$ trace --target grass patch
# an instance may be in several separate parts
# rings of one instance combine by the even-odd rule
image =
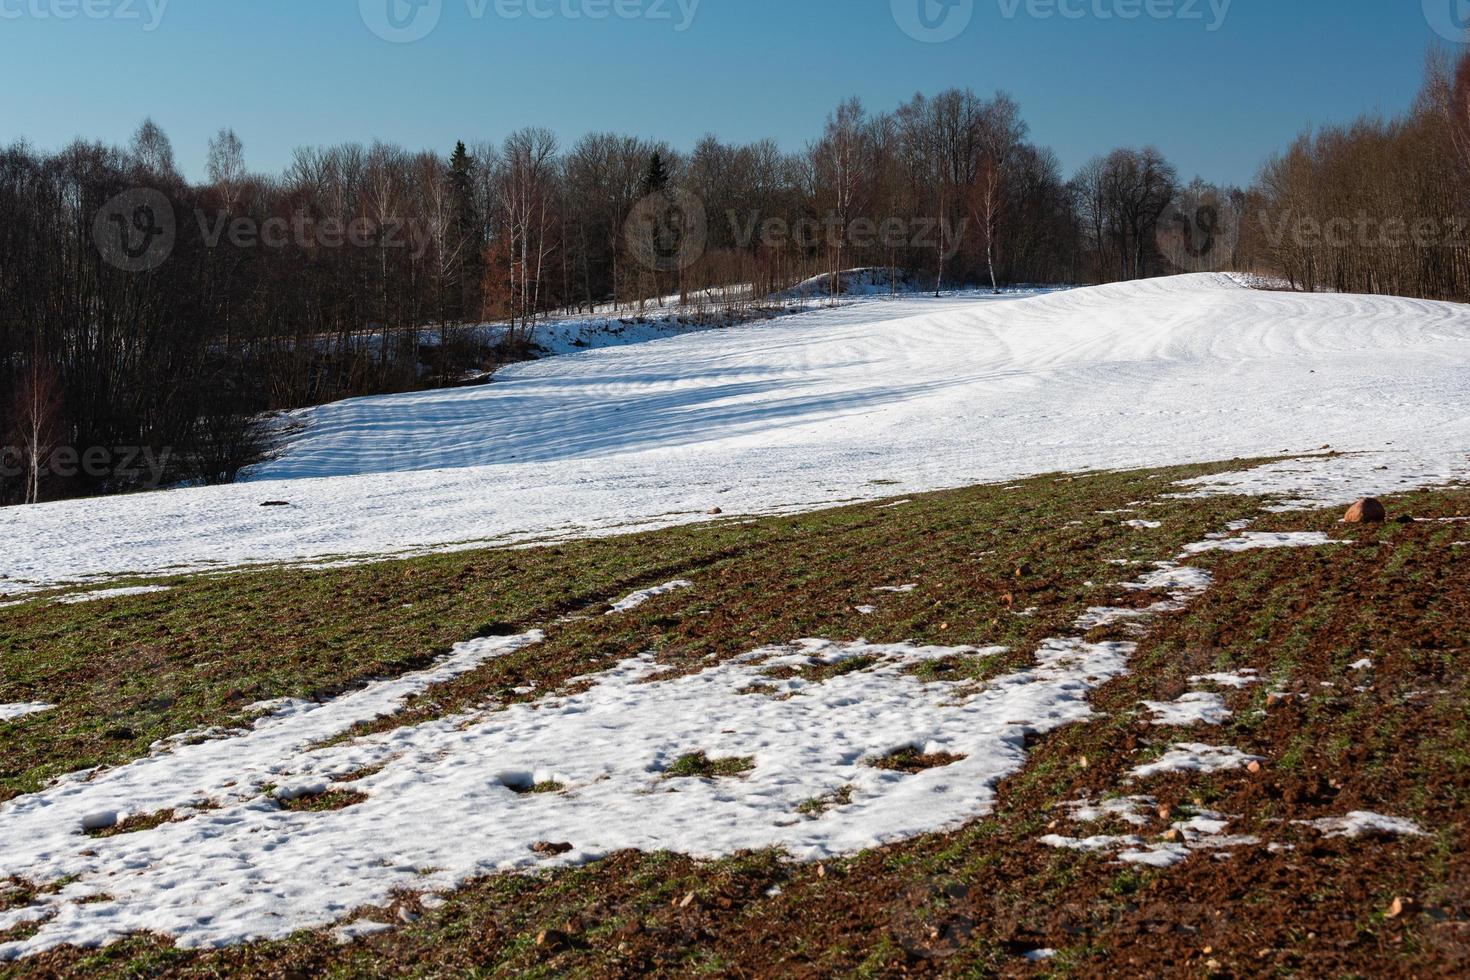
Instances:
[[[890,753],[869,763],[871,767],[881,770],[914,774],[928,770],[952,765],[963,760],[966,756],[942,752],[925,754],[912,747],[906,747]]]
[[[329,812],[343,810],[366,801],[368,797],[364,793],[348,790],[331,790],[326,792],[315,794],[306,794],[287,800],[277,801],[282,809],[294,812]]]
[[[88,836],[96,838],[107,838],[146,831],[186,818],[179,818],[172,808],[152,813],[132,815],[106,829],[85,831]]]
[[[753,757],[729,757],[710,759],[703,750],[683,755],[664,771],[664,778],[729,778],[738,777],[755,769],[755,761]]]
[[[544,795],[562,792],[566,788],[564,784],[553,780],[548,780],[540,782],[513,784],[506,784],[511,790],[519,795]]]
[[[797,812],[805,816],[818,817],[833,809],[848,805],[851,801],[855,788],[851,786],[843,786],[833,792],[806,800],[798,805]]]
[[[1262,516],[1256,499],[1171,500],[1171,481],[1224,468],[1191,467],[1140,473],[1109,473],[921,495],[895,512],[864,505],[731,526],[716,524],[512,552],[468,552],[334,570],[264,570],[171,581],[173,592],[72,607],[32,603],[0,612],[0,700],[55,702],[58,711],[0,726],[0,794],[27,791],[60,772],[142,756],[153,738],[237,720],[248,703],[278,697],[323,697],[420,666],[470,636],[546,628],[546,642],[430,690],[383,726],[413,723],[484,705],[555,696],[639,652],[650,651],[671,676],[805,636],[1008,648],[1012,653],[922,664],[920,679],[979,681],[1027,665],[1041,639],[1066,634],[1079,612],[1123,597],[1106,587],[1243,517],[1262,530],[1324,530],[1357,543],[1330,549],[1203,556],[1218,584],[1184,612],[1159,618],[1124,676],[1093,693],[1097,715],[1034,742],[1024,769],[998,787],[995,811],[966,827],[820,864],[796,864],[774,851],[697,862],[675,854],[617,853],[585,866],[472,880],[432,910],[405,894],[382,912],[394,930],[343,948],[323,929],[222,950],[178,950],[162,937],[138,936],[102,950],[62,950],[0,968],[0,976],[561,975],[999,975],[1026,969],[1017,951],[1049,947],[1067,951],[1046,968],[1081,975],[1175,972],[1247,975],[1458,975],[1470,905],[1470,850],[1463,848],[1470,752],[1470,587],[1452,537],[1430,523],[1346,530],[1335,512]],[[1194,801],[1242,819],[1229,831],[1294,845],[1295,851],[1242,850],[1232,861],[1194,860],[1163,872],[1122,869],[1105,859],[1045,848],[1036,841],[1068,801],[1117,793],[1129,769],[1159,750],[1160,735],[1137,718],[1138,701],[1176,698],[1189,674],[1225,667],[1258,669],[1268,684],[1226,693],[1237,719],[1201,735],[1271,759],[1259,775],[1167,776],[1139,788],[1183,814]],[[1365,808],[1421,820],[1433,837],[1362,845],[1307,837],[1289,821],[1344,813]],[[560,616],[601,607],[639,585],[682,577],[696,584],[649,609],[559,623]],[[701,751],[675,761],[669,778],[739,777],[753,759],[711,759]],[[1424,517],[1470,510],[1470,492],[1450,491],[1391,502]],[[800,804],[798,817],[840,820],[854,797],[847,786]],[[1164,526],[1142,534],[1097,513],[1127,507]],[[1326,689],[1348,663],[1372,655],[1373,675]],[[0,907],[32,904],[39,890],[21,882],[0,890]],[[1382,913],[1389,895],[1414,896],[1423,910],[1388,919]],[[924,771],[914,749],[885,761],[896,771]],[[873,593],[876,584],[919,582],[912,594]],[[552,857],[564,845],[550,839],[537,854]],[[1292,696],[1264,704],[1266,686]]]

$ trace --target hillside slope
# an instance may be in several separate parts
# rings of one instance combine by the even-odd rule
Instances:
[[[258,470],[253,483],[10,510],[0,518],[11,545],[0,560],[11,593],[89,576],[227,564],[359,556],[650,527],[699,520],[713,507],[730,514],[794,509],[1061,470],[1170,464],[1332,447],[1372,454],[1270,469],[1247,489],[1327,500],[1441,482],[1470,470],[1463,447],[1470,444],[1470,308],[1393,298],[1252,291],[1225,276],[1206,275],[1115,285],[1024,298],[870,301],[747,327],[582,353],[516,367],[485,387],[357,400],[319,408],[282,460]]]

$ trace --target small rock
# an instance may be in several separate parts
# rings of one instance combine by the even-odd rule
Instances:
[[[570,842],[557,842],[539,841],[531,846],[531,850],[538,854],[546,856],[558,856],[572,851],[574,847]]]
[[[1383,504],[1374,498],[1364,498],[1353,505],[1346,514],[1344,521],[1349,524],[1380,524],[1387,521],[1387,512]]]
[[[695,900],[696,896],[695,892],[691,891],[681,901],[678,906],[680,908],[688,908]]]
[[[100,811],[84,815],[81,822],[84,831],[101,831],[113,828],[118,822],[118,814],[114,811]]]
[[[711,516],[716,516],[720,515],[724,513],[722,509],[723,508],[715,507],[707,511],[707,514]]]
[[[542,948],[554,951],[567,949],[570,944],[569,937],[561,931],[553,929],[549,929],[540,931],[536,938],[536,946]]]
[[[1385,914],[1385,917],[1391,920],[1399,918],[1408,913],[1418,911],[1419,907],[1417,903],[1411,899],[1407,899],[1400,897],[1396,897]]]
[[[1262,770],[1261,764],[1257,761],[1251,761],[1247,767],[1247,771],[1253,774],[1259,774]]]
[[[260,506],[264,508],[275,508],[290,507],[291,503],[284,501],[264,501]]]

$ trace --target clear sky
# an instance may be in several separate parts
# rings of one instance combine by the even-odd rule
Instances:
[[[1420,85],[1425,52],[1449,30],[1463,0],[0,0],[0,143],[22,138],[51,150],[77,136],[122,143],[145,115],[152,115],[171,137],[186,175],[201,177],[207,138],[223,124],[236,128],[254,170],[277,171],[296,145],[384,139],[448,152],[456,139],[498,139],[524,124],[546,125],[567,141],[596,128],[660,138],[686,148],[707,131],[733,142],[774,136],[787,150],[804,147],[839,100],[855,94],[873,109],[890,109],[916,92],[965,85],[985,94],[1002,87],[1018,98],[1036,141],[1055,148],[1069,173],[1089,157],[1117,146],[1155,143],[1188,176],[1247,183],[1264,157],[1306,126],[1406,108]]]

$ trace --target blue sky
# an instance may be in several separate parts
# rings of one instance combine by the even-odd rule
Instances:
[[[1306,126],[1406,108],[1420,85],[1425,54],[1461,0],[1246,0],[0,0],[0,143],[23,137],[50,150],[78,136],[120,143],[150,113],[172,137],[180,165],[191,178],[202,174],[206,140],[223,124],[237,129],[253,170],[278,171],[294,146],[378,138],[447,151],[456,139],[497,139],[525,124],[547,125],[567,141],[596,128],[664,138],[684,148],[708,131],[735,142],[774,136],[787,150],[803,147],[838,100],[856,94],[871,108],[889,109],[916,92],[967,85],[985,94],[1002,87],[1018,98],[1036,141],[1054,147],[1069,172],[1092,155],[1120,145],[1155,143],[1189,176],[1248,183],[1263,158]],[[435,23],[427,37],[393,44],[372,32],[389,2],[430,4],[397,8],[411,30]],[[940,30],[966,25],[953,41],[921,43],[898,26],[921,1]]]

